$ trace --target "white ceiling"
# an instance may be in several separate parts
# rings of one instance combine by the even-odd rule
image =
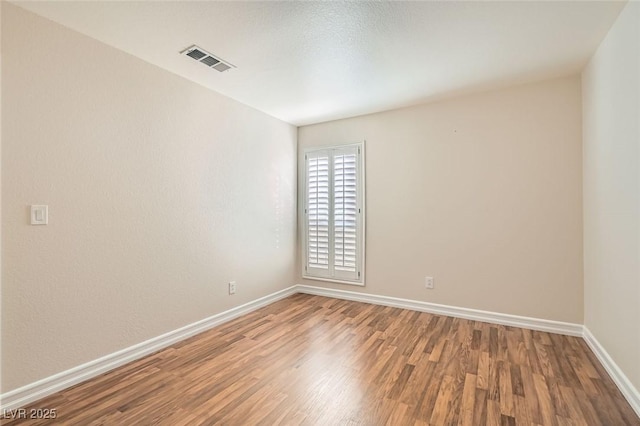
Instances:
[[[574,73],[581,70],[625,4],[617,2],[254,2],[129,1],[27,2],[16,1],[20,6],[290,123],[302,125],[390,109],[445,97]],[[219,73],[178,53],[194,43],[235,65],[237,69]]]

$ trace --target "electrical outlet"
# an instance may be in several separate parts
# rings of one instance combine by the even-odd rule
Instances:
[[[425,277],[425,287],[428,289],[433,289],[434,287],[434,281],[433,277]]]
[[[236,293],[236,282],[234,281],[232,281],[228,283],[228,290],[230,295],[232,295]]]

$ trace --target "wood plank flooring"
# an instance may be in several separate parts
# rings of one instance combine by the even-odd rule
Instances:
[[[640,421],[582,339],[368,304],[297,294],[127,365],[53,395],[26,408],[56,409],[56,420],[2,420],[3,425],[29,424],[112,425],[408,425],[640,425]]]

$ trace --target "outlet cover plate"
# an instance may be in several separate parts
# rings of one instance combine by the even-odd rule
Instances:
[[[48,205],[31,205],[31,209],[30,220],[31,225],[48,225]]]
[[[433,289],[434,287],[434,281],[433,277],[425,277],[425,287],[428,289]]]

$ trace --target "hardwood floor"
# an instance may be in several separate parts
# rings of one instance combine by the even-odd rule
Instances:
[[[3,420],[3,424],[183,425],[276,425],[459,425],[640,425],[640,421],[582,339],[368,304],[297,294],[120,368],[53,395],[25,408],[56,409],[56,420]]]

